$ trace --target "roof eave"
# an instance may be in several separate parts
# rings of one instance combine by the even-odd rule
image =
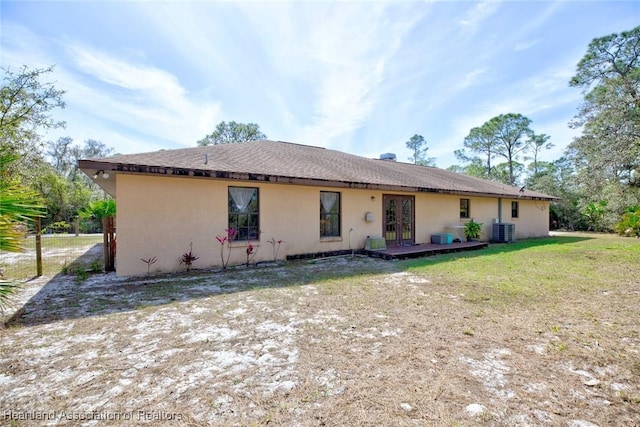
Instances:
[[[467,196],[486,197],[547,201],[559,200],[558,198],[526,195],[518,195],[503,193],[481,192],[460,190],[396,185],[350,181],[329,180],[316,178],[307,178],[267,174],[210,170],[186,168],[106,162],[97,160],[78,160],[79,168],[89,175],[93,175],[97,171],[119,172],[137,174],[171,176],[194,177],[231,180],[268,182],[273,183],[342,188],[368,189],[382,191],[395,191],[446,194]],[[95,182],[115,197],[115,190],[112,194],[102,185],[108,183],[97,180]]]

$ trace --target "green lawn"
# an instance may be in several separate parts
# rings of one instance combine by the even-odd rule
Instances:
[[[552,299],[565,296],[569,293],[590,291],[594,289],[626,285],[640,276],[640,240],[621,237],[613,235],[595,234],[566,234],[548,238],[523,240],[512,244],[492,244],[488,249],[473,253],[458,253],[404,262],[405,267],[416,274],[424,274],[459,286],[469,300],[482,300],[491,304],[523,303],[527,301]]]

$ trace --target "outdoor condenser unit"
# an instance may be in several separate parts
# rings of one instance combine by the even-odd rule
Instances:
[[[494,223],[492,231],[492,241],[503,243],[515,242],[515,224],[511,223]]]

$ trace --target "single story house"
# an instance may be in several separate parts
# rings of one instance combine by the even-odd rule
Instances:
[[[515,223],[515,238],[548,236],[548,206],[554,197],[532,191],[435,168],[381,159],[372,159],[323,148],[279,141],[263,140],[241,143],[168,150],[79,161],[79,167],[117,201],[117,248],[116,271],[119,276],[147,274],[147,266],[141,259],[158,258],[151,271],[166,272],[184,269],[180,257],[192,247],[193,255],[199,257],[193,264],[194,269],[220,266],[228,255],[230,265],[246,262],[248,244],[254,247],[253,262],[273,260],[275,249],[268,241],[282,241],[278,257],[363,249],[368,237],[383,237],[389,246],[429,242],[431,234],[447,232],[456,233],[464,223],[473,219],[482,223],[485,240],[491,239],[493,222]],[[229,229],[234,229],[233,240],[222,247],[217,238],[226,236]]]

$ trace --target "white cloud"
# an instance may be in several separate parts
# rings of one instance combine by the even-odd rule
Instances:
[[[385,75],[385,69],[397,51],[407,33],[416,22],[416,14],[402,16],[403,19],[391,20],[384,4],[369,4],[345,5],[338,11],[331,8],[325,10],[325,16],[316,17],[310,22],[308,30],[309,38],[302,42],[303,50],[314,67],[313,76],[317,79],[316,94],[313,104],[313,112],[312,123],[302,128],[296,139],[304,143],[330,146],[336,138],[347,135],[363,125],[379,101],[379,89]],[[344,145],[339,148],[348,150]]]
[[[77,45],[73,45],[68,48],[69,54],[79,69],[85,73],[104,82],[124,89],[145,91],[151,94],[166,94],[171,97],[184,95],[184,91],[174,76],[162,70],[153,67],[128,63],[124,60],[108,54]]]
[[[153,149],[177,145],[194,146],[195,142],[211,131],[211,125],[221,119],[221,106],[219,102],[203,100],[183,87],[176,76],[160,68],[148,65],[138,58],[131,60],[76,42],[60,39],[47,39],[39,36],[24,26],[2,24],[11,30],[2,36],[3,51],[2,66],[16,67],[26,63],[32,68],[57,64],[52,78],[57,88],[65,91],[64,99],[67,105],[66,109],[53,112],[56,118],[67,121],[67,128],[44,136],[50,138],[68,135],[78,142],[88,138],[98,139],[120,152],[127,153],[142,147]],[[91,123],[92,127],[87,129],[86,123]]]
[[[474,7],[468,11],[465,15],[459,22],[463,27],[474,30],[485,20],[496,13],[499,7],[499,2],[492,0],[483,0],[483,1],[476,3]]]
[[[487,72],[487,68],[480,68],[482,69],[477,69],[467,73],[463,77],[463,78],[454,85],[454,88],[459,91],[475,85],[477,84],[480,77]]]
[[[77,76],[69,76],[67,83],[69,100],[76,106],[82,107],[86,114],[107,120],[118,126],[130,128],[134,132],[159,140],[170,140],[181,145],[192,145],[210,131],[211,123],[215,123],[220,116],[220,104],[213,102],[201,102],[187,92],[181,85],[176,77],[161,69],[143,64],[131,62],[108,53],[98,51],[76,44],[68,48],[69,55],[73,58],[73,63],[81,73]]]
[[[545,133],[551,136],[551,141],[557,146],[543,155],[544,159],[558,158],[566,146],[577,133],[567,127],[571,117],[566,115],[572,105],[578,105],[581,98],[580,92],[568,87],[574,61],[567,59],[564,64],[558,64],[548,69],[540,71],[537,75],[505,85],[484,102],[477,103],[474,107],[458,115],[451,117],[443,126],[448,126],[450,130],[439,144],[430,151],[430,155],[438,157],[438,165],[446,167],[457,162],[453,154],[454,149],[463,148],[464,139],[472,128],[480,126],[493,117],[509,113],[519,113],[533,120],[532,129],[537,133]]]
[[[535,33],[540,31],[538,30],[545,25],[551,17],[552,17],[564,6],[562,1],[554,1],[550,2],[540,2],[540,4],[546,6],[533,16],[529,16],[527,20],[524,21],[519,34]]]
[[[538,38],[538,39],[519,42],[514,46],[513,50],[517,52],[523,51],[528,49],[534,46],[539,43],[542,39]]]
[[[526,115],[530,115],[561,107],[570,104],[579,104],[582,95],[577,91],[568,87],[568,82],[572,74],[571,67],[561,65],[548,70],[543,70],[537,75],[512,84],[505,91],[506,95],[500,101],[486,105],[490,111],[505,113],[510,112],[519,112]]]
[[[23,26],[1,21],[0,39],[1,43],[0,47],[1,53],[0,58],[3,68],[9,67],[13,69],[26,65],[30,68],[45,68],[50,66],[56,62],[46,49],[43,41],[28,29]]]
[[[272,138],[325,146],[372,157],[393,150],[403,162],[409,154],[403,143],[416,132],[429,140],[429,156],[436,156],[442,167],[454,162],[452,153],[472,128],[501,113],[515,112],[534,118],[534,131],[549,133],[563,145],[566,124],[582,96],[566,84],[591,38],[609,31],[597,30],[604,7],[589,3],[590,12],[577,20],[569,20],[587,7],[571,2],[373,2],[118,2],[83,8],[64,3],[40,15],[27,13],[28,2],[2,16],[2,65],[26,64],[40,67],[58,63],[55,73],[56,86],[66,90],[67,107],[58,118],[68,121],[66,133],[76,139],[92,137],[125,152],[192,145],[221,120],[254,121]],[[112,29],[116,18],[120,27]]]
[[[235,36],[250,29],[228,10],[235,8],[234,3],[204,1],[186,2],[181,1],[153,2],[139,1],[141,2],[126,2],[128,10],[140,27],[144,28],[142,34],[147,35],[152,34],[156,43],[163,46],[163,50],[173,61],[177,61],[192,71],[192,75],[207,75],[212,80],[219,78],[227,81],[237,79],[239,69],[234,69],[233,58],[229,57],[236,49],[242,51]]]

